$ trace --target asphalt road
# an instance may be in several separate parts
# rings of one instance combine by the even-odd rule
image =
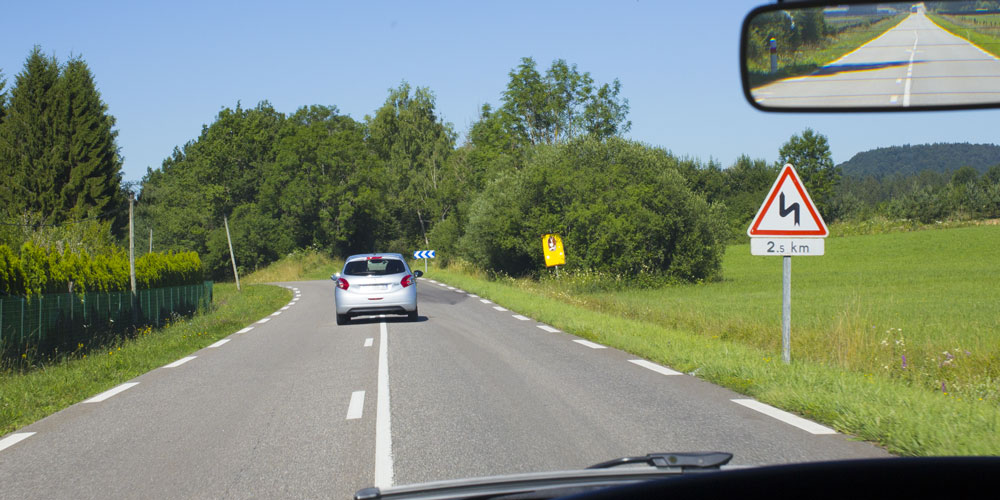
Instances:
[[[733,464],[763,464],[887,455],[880,448],[831,433],[807,421],[789,423],[747,406],[744,396],[656,365],[643,366],[635,356],[578,339],[467,293],[423,279],[419,282],[420,320],[412,324],[396,318],[361,318],[341,327],[336,325],[331,281],[289,283],[298,296],[287,309],[176,366],[168,365],[131,380],[135,385],[98,402],[82,402],[0,439],[0,498],[252,498],[348,497],[362,487],[496,474],[578,468],[616,457],[662,451],[728,451],[735,454]]]
[[[923,12],[911,14],[899,24],[865,45],[807,76],[787,79],[753,89],[752,94],[759,104],[778,107],[902,106],[900,107],[953,104],[994,103],[1000,101],[1000,60],[965,40],[955,36],[933,23]]]

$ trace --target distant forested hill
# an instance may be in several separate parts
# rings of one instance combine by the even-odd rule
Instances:
[[[992,144],[943,143],[937,144],[896,146],[881,148],[859,153],[839,166],[844,176],[861,177],[872,176],[879,179],[894,174],[909,176],[928,170],[949,175],[962,166],[971,166],[981,174],[993,166],[1000,164],[1000,146]]]

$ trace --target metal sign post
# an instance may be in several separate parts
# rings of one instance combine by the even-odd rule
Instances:
[[[791,277],[791,259],[792,255],[807,256],[820,256],[825,254],[824,238],[828,235],[828,229],[792,165],[787,164],[782,170],[746,232],[751,238],[751,255],[783,256],[782,303],[782,359],[785,364],[790,364]]]
[[[416,259],[423,259],[425,264],[425,274],[427,273],[428,267],[428,258],[436,258],[436,251],[432,250],[422,250],[420,251],[415,251],[412,256]]]

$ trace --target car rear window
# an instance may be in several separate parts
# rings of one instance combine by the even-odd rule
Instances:
[[[345,265],[344,275],[365,275],[370,276],[398,274],[406,271],[403,262],[397,259],[369,259],[349,262]]]

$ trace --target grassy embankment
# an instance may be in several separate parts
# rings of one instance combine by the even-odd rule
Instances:
[[[984,226],[827,239],[826,256],[794,259],[792,269],[792,365],[780,363],[781,259],[750,256],[748,245],[733,245],[726,253],[720,282],[642,290],[600,291],[602,277],[581,275],[561,280],[488,280],[462,269],[432,269],[429,276],[489,298],[506,307],[567,331],[684,371],[885,446],[894,453],[908,455],[1000,454],[1000,293],[1000,226]]]
[[[245,286],[239,294],[234,284],[216,284],[214,286],[214,302],[211,310],[157,329],[144,329],[135,337],[102,348],[74,353],[26,371],[0,370],[0,436],[147,372],[183,357],[231,334],[278,309],[291,299],[291,291],[273,286]]]
[[[340,270],[343,266],[343,260],[332,258],[326,255],[313,251],[301,251],[286,256],[267,267],[254,272],[246,276],[242,281],[253,284],[307,280],[329,279],[332,274]]]
[[[803,46],[793,53],[781,55],[779,47],[779,59],[778,68],[775,73],[770,73],[770,56],[758,61],[748,61],[748,78],[750,87],[755,88],[778,80],[807,75],[855,50],[878,37],[901,22],[907,16],[902,14],[884,18],[874,23],[851,26],[836,34],[827,36],[823,42],[816,44]]]
[[[946,16],[931,14],[927,16],[939,26],[953,34],[967,40],[995,56],[1000,57],[1000,14],[995,14],[967,16]]]

